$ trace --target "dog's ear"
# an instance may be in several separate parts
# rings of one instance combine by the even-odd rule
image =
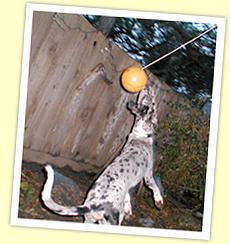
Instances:
[[[113,208],[112,209],[105,212],[104,215],[105,220],[109,222],[110,224],[114,225],[118,225],[119,223],[119,211],[117,209]]]

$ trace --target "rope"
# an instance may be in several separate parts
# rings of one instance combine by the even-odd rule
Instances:
[[[142,70],[143,70],[156,63],[165,58],[174,53],[180,49],[184,47],[198,39],[212,30],[216,28],[217,28],[216,24],[215,26],[208,29],[199,35],[188,41],[181,45],[175,49],[171,51],[168,53],[167,53],[155,60],[143,67],[142,66]]]

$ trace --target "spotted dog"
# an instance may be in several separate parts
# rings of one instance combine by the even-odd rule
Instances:
[[[127,141],[119,156],[117,156],[109,166],[102,172],[89,191],[83,205],[70,207],[59,205],[52,199],[51,195],[54,179],[54,172],[51,166],[47,165],[45,168],[47,172],[47,179],[42,192],[42,199],[46,207],[59,215],[84,216],[85,223],[107,224],[114,225],[120,225],[125,217],[132,215],[132,208],[130,200],[130,190],[144,179],[146,186],[151,189],[156,206],[160,209],[163,205],[163,198],[159,189],[153,177],[153,174],[155,153],[153,149],[155,141],[154,138],[154,130],[156,123],[156,117],[152,85],[148,85],[139,95],[137,103],[130,101],[127,107],[135,116],[135,122],[132,130],[128,137]]]

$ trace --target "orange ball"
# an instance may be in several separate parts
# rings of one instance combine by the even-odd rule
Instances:
[[[122,85],[124,88],[126,90],[133,93],[141,91],[145,86],[147,83],[147,76],[144,70],[141,69],[143,68],[135,67],[130,67],[123,71],[123,72],[121,76],[121,81]]]

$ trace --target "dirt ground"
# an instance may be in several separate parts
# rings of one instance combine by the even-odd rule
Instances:
[[[195,214],[191,210],[180,204],[168,193],[165,197],[165,203],[163,209],[159,210],[154,206],[150,191],[145,187],[141,194],[137,194],[138,186],[131,194],[131,201],[133,210],[133,214],[129,220],[124,220],[121,225],[126,226],[149,227],[155,228],[172,229],[198,231],[202,231],[202,216]],[[19,210],[18,216],[19,218],[52,220],[78,222],[83,222],[83,217],[66,217],[57,215],[46,209],[42,203],[40,195],[45,179],[45,172],[42,166],[37,164],[23,162],[22,167]],[[86,194],[96,177],[95,174],[84,172],[75,172],[67,167],[59,169],[55,169],[55,183],[52,194],[54,199],[58,202],[65,205],[78,205],[83,203]]]

